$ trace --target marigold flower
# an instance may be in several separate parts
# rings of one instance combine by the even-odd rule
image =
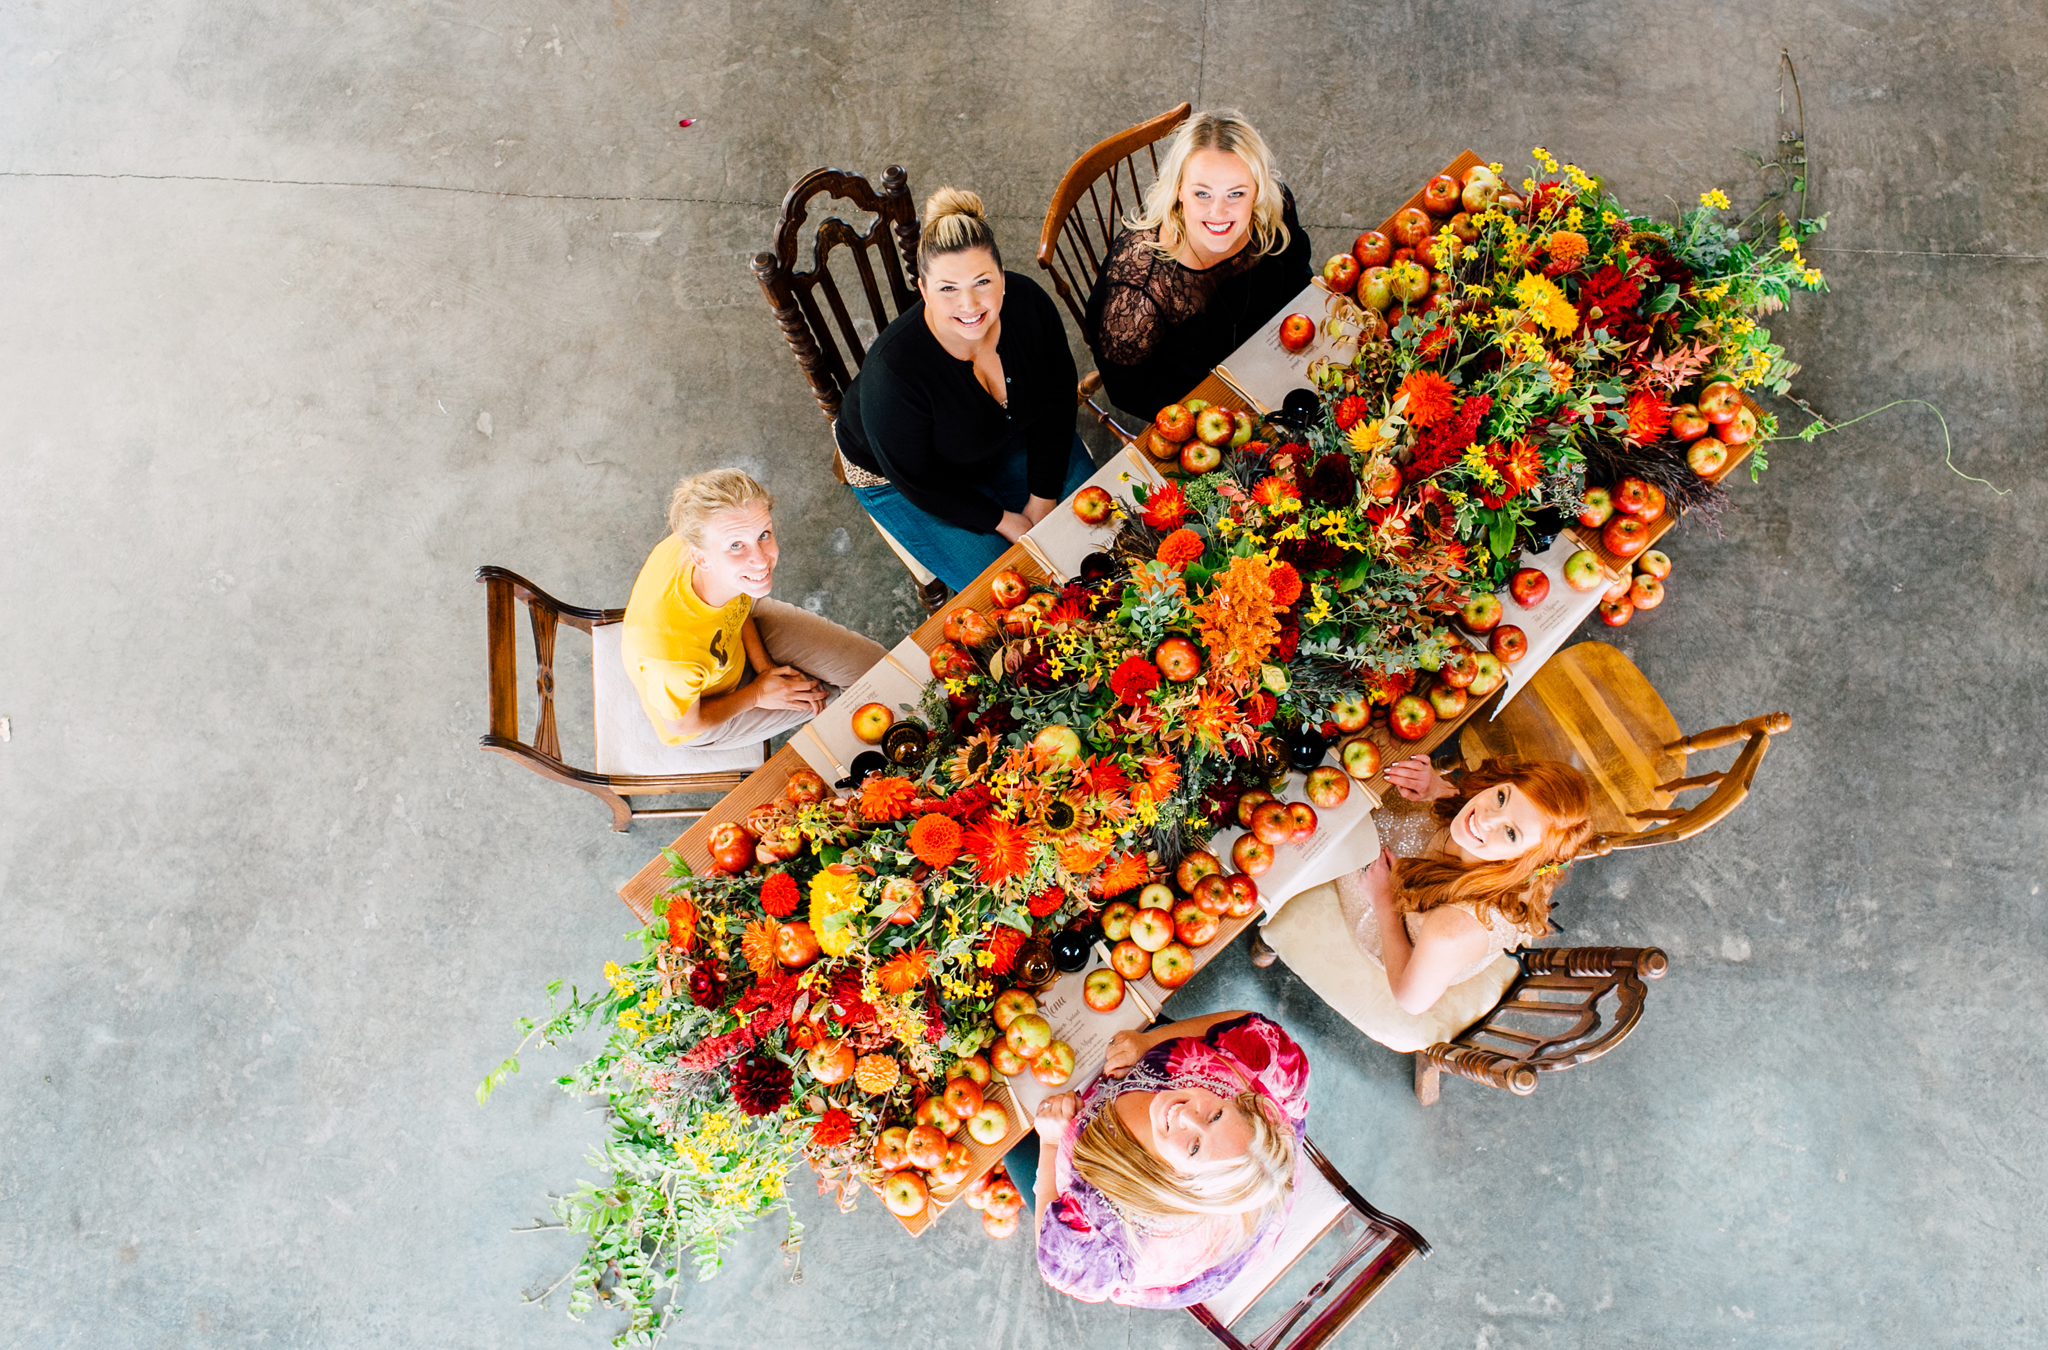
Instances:
[[[932,813],[920,817],[911,828],[909,835],[909,845],[913,854],[923,862],[935,868],[947,868],[961,856],[962,832],[958,823],[947,815]]]
[[[785,918],[796,910],[801,898],[796,882],[786,872],[771,872],[763,883],[761,890],[761,903],[766,913],[777,918]]]
[[[1175,530],[1162,541],[1156,553],[1157,561],[1178,570],[1199,559],[1205,551],[1205,545],[1200,536],[1190,529],[1182,528]]]
[[[1301,578],[1294,568],[1286,562],[1279,562],[1272,565],[1269,576],[1269,582],[1274,604],[1281,608],[1290,607],[1299,597],[1302,590]]]
[[[1143,656],[1131,655],[1118,665],[1111,678],[1111,688],[1120,702],[1127,706],[1139,706],[1146,702],[1146,695],[1158,686],[1161,680],[1159,670]]]
[[[908,778],[875,774],[870,776],[861,784],[860,811],[864,819],[877,822],[897,820],[906,814],[918,794],[916,784]]]
[[[1142,517],[1146,524],[1157,530],[1172,530],[1178,528],[1186,517],[1188,506],[1179,484],[1169,484],[1151,491],[1145,504]]]
[[[1036,918],[1042,918],[1053,914],[1065,904],[1067,897],[1066,892],[1057,886],[1048,886],[1030,898],[1027,904],[1027,913]]]
[[[1572,230],[1558,230],[1551,233],[1546,242],[1546,248],[1552,258],[1559,263],[1573,263],[1585,257],[1589,251],[1589,244],[1584,235]]]
[[[833,1148],[848,1142],[854,1134],[854,1123],[850,1113],[835,1107],[825,1111],[813,1128],[811,1139],[812,1145],[819,1148]]]
[[[1419,429],[1431,427],[1447,418],[1453,410],[1454,386],[1434,372],[1417,370],[1404,377],[1396,391],[1396,399],[1406,396],[1406,421]]]

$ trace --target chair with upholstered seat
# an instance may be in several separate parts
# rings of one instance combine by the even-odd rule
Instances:
[[[1276,1248],[1262,1261],[1247,1268],[1219,1294],[1188,1309],[1229,1350],[1314,1350],[1331,1342],[1412,1258],[1429,1256],[1430,1245],[1412,1226],[1373,1207],[1349,1184],[1313,1142],[1304,1138],[1303,1155],[1296,1168],[1293,1208]],[[1278,1289],[1283,1299],[1301,1280],[1289,1280],[1290,1273],[1333,1234],[1340,1243],[1332,1264],[1318,1274],[1313,1263],[1304,1267],[1313,1280],[1285,1307],[1263,1331],[1241,1335],[1236,1330],[1253,1308]]]
[[[1580,858],[1686,840],[1723,820],[1744,800],[1772,736],[1790,730],[1790,715],[1777,711],[1686,737],[1660,696],[1637,668],[1608,643],[1586,642],[1561,650],[1546,663],[1522,692],[1490,719],[1473,719],[1461,732],[1459,749],[1467,765],[1502,756],[1566,760],[1583,770],[1592,786],[1594,834],[1581,849]],[[1687,776],[1688,755],[1743,741],[1730,768]],[[1714,791],[1687,809],[1674,805],[1677,795],[1708,786]]]
[[[518,761],[545,777],[591,792],[612,810],[614,831],[626,831],[635,819],[689,819],[712,808],[634,809],[631,797],[729,793],[765,762],[765,742],[707,749],[666,745],[657,737],[620,657],[623,609],[586,609],[558,601],[516,574],[497,566],[480,567],[476,579],[486,586],[489,687],[489,733],[480,739],[482,747]],[[592,637],[592,689],[594,716],[594,769],[580,769],[563,761],[555,713],[555,640],[563,623]],[[532,740],[521,738],[515,602],[527,605],[533,634],[539,708]]]
[[[1177,107],[1097,143],[1074,162],[1059,183],[1045,216],[1037,252],[1038,264],[1051,276],[1056,291],[1079,327],[1085,327],[1086,305],[1102,266],[1126,216],[1140,209],[1159,168],[1156,145],[1190,117],[1191,104],[1184,102]],[[1084,375],[1079,396],[1102,426],[1126,441],[1131,438],[1092,397],[1101,385],[1098,371]]]
[[[879,192],[862,176],[826,167],[806,174],[786,193],[777,219],[772,249],[755,255],[751,266],[786,340],[828,423],[836,424],[843,397],[877,335],[919,298],[913,285],[920,226],[902,167],[887,168]],[[875,218],[863,233],[833,214],[817,225],[808,270],[798,269],[799,242],[813,199],[822,196],[846,201]],[[870,521],[913,576],[924,608],[935,614],[946,598],[947,588],[885,529]],[[838,482],[847,482],[846,468],[835,444],[831,461]],[[859,287],[842,286],[841,279],[849,270]]]

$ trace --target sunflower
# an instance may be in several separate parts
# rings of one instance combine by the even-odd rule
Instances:
[[[928,947],[921,946],[898,953],[880,967],[877,978],[880,989],[892,996],[900,996],[915,988],[929,977],[932,952]]]
[[[742,957],[758,978],[765,979],[777,969],[779,964],[776,952],[776,938],[781,925],[772,919],[761,919],[748,924],[741,939],[740,948]]]
[[[1028,828],[997,817],[990,817],[967,831],[965,838],[966,851],[976,859],[978,877],[984,884],[993,885],[1026,871],[1031,837]]]
[[[998,744],[996,733],[991,728],[983,727],[966,739],[946,762],[946,773],[955,784],[965,784],[977,781],[987,772]]]
[[[1074,829],[1079,822],[1079,812],[1071,801],[1063,797],[1054,797],[1039,810],[1039,822],[1050,834],[1063,835]]]

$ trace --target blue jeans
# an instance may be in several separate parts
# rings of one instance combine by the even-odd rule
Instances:
[[[866,512],[920,562],[955,592],[963,591],[1011,546],[999,533],[967,530],[927,513],[910,503],[893,485],[850,488]],[[1025,459],[1018,457],[999,466],[989,481],[976,487],[1006,511],[1022,511],[1029,497]],[[1060,500],[1072,495],[1096,469],[1078,433],[1074,436]]]
[[[1024,1215],[1034,1214],[1036,1202],[1035,1193],[1038,1182],[1037,1174],[1041,1148],[1041,1136],[1034,1131],[1026,1134],[1023,1139],[1006,1154],[1003,1161],[1006,1170],[1024,1200]]]

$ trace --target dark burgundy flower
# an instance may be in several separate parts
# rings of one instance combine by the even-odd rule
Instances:
[[[1288,540],[1279,545],[1279,556],[1303,575],[1332,570],[1342,563],[1344,556],[1343,550],[1338,545],[1314,536],[1303,539]]]
[[[1311,500],[1327,506],[1342,508],[1351,506],[1357,497],[1357,482],[1350,460],[1344,454],[1332,453],[1324,456],[1315,464],[1305,493]]]
[[[780,1060],[771,1056],[756,1054],[743,1057],[735,1061],[731,1069],[730,1078],[735,1103],[748,1116],[763,1116],[777,1111],[789,1103],[792,1077],[790,1068]]]

